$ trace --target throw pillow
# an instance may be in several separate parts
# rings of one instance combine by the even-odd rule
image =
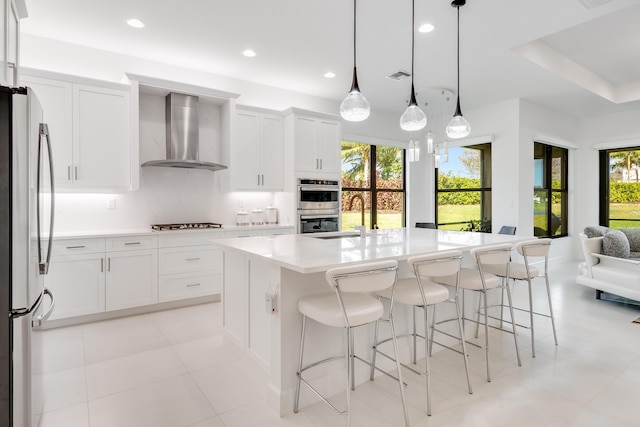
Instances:
[[[625,258],[629,258],[630,254],[630,249],[629,242],[625,234],[618,230],[611,230],[603,236],[602,246],[603,248],[603,254],[614,257]]]
[[[588,226],[584,228],[584,232],[588,238],[604,236],[609,230],[609,228],[602,226]]]
[[[633,252],[640,252],[640,228],[622,228],[618,229],[625,234],[629,242],[630,250]]]

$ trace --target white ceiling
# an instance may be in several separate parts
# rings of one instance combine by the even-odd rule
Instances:
[[[45,0],[27,0],[29,17],[22,22],[22,32],[128,55],[177,65],[341,101],[350,87],[353,62],[353,4],[351,0]],[[461,93],[463,110],[515,98],[522,98],[577,118],[586,118],[609,113],[640,109],[640,0],[469,0],[461,10]],[[399,70],[411,71],[411,0],[358,0],[357,61],[360,87],[373,109],[401,113],[409,97],[410,79],[395,81],[384,77]],[[416,28],[427,21],[435,25],[435,31],[427,34],[416,33],[415,82],[419,104],[431,99],[436,87],[456,91],[456,10],[450,6],[450,0],[416,0]],[[134,16],[147,24],[144,29],[132,29],[124,22]],[[246,58],[240,53],[249,47],[258,53],[255,58]],[[337,73],[334,79],[322,77],[327,70]]]

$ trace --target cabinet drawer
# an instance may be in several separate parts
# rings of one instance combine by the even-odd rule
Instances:
[[[184,273],[159,277],[159,301],[163,302],[191,298],[219,294],[221,291],[222,273],[202,274]]]
[[[222,250],[208,246],[189,246],[191,247],[173,248],[167,248],[159,249],[159,275],[204,271],[221,271],[222,261]]]
[[[91,239],[78,239],[56,240],[53,242],[52,249],[52,256],[63,256],[81,254],[99,253],[105,251],[105,238],[93,238]]]
[[[106,252],[119,251],[151,249],[157,248],[157,236],[147,235],[141,235],[139,236],[134,236],[112,237],[106,238]]]
[[[159,238],[159,248],[179,247],[201,245],[207,245],[211,244],[211,240],[216,239],[223,238],[225,233],[221,230],[209,231],[192,230],[194,231],[187,231],[183,232],[179,231],[173,232],[174,231],[164,233],[158,236]]]

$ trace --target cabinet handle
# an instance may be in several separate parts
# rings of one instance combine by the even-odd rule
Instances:
[[[323,159],[320,159],[320,169],[323,169]]]
[[[100,259],[101,267],[101,272],[104,272],[104,258],[102,258]]]
[[[202,285],[199,283],[193,283],[195,284],[189,284],[185,286],[187,287],[196,287]]]
[[[140,242],[125,242],[125,245],[139,245],[142,243]]]
[[[187,258],[186,261],[198,261],[201,259],[198,257],[194,258]]]
[[[260,185],[260,176],[258,173],[257,178],[257,185]]]
[[[68,174],[67,172],[68,177],[68,181],[71,181],[71,166],[68,166],[67,170]]]
[[[74,167],[75,171],[75,179],[77,182],[78,178],[78,167],[76,166]]]
[[[107,272],[111,272],[110,271],[111,258],[109,258],[111,257],[107,258]]]
[[[264,185],[264,175],[261,175],[262,181],[262,185]]]
[[[81,249],[86,247],[84,245],[80,245],[78,246],[67,246],[66,249]]]

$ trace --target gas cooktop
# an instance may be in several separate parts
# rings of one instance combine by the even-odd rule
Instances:
[[[213,229],[222,228],[222,225],[218,223],[204,222],[199,223],[185,223],[163,224],[155,224],[151,225],[152,230],[159,231],[181,230],[194,229]]]

